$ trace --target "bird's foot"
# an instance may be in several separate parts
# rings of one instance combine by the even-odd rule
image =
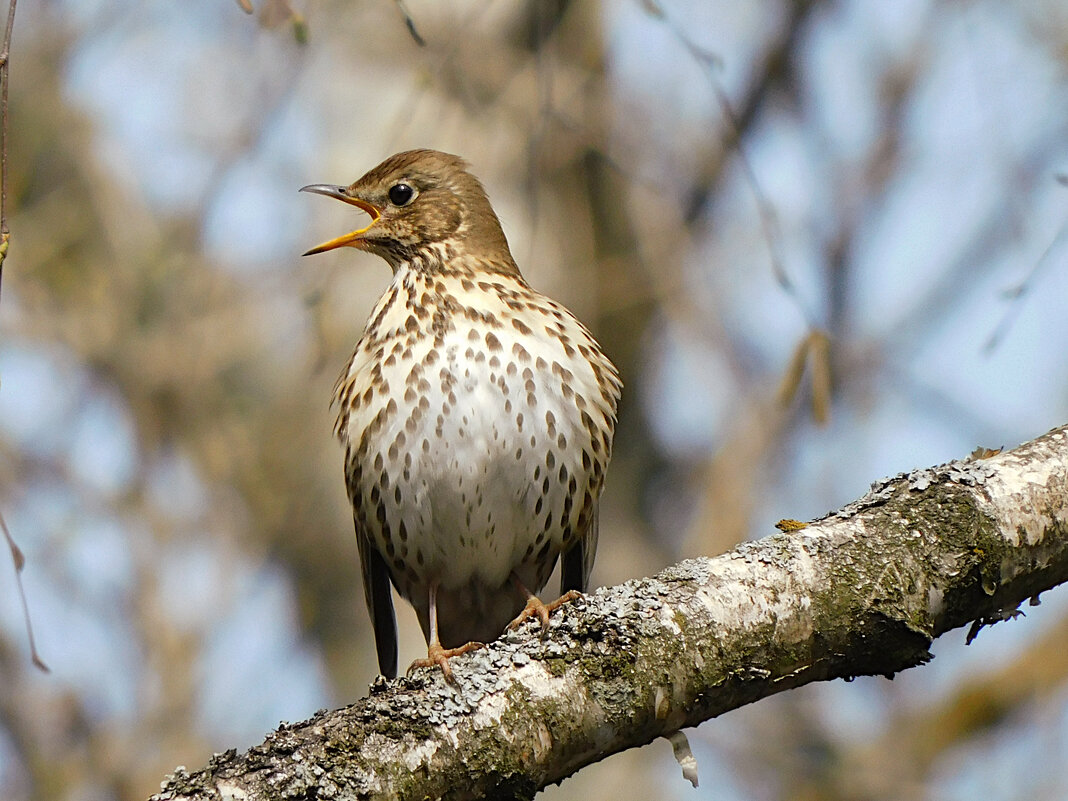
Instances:
[[[472,641],[455,648],[443,648],[440,643],[434,642],[428,646],[428,657],[414,660],[407,670],[406,675],[410,675],[414,668],[440,666],[446,681],[452,684],[456,684],[453,672],[448,660],[452,658],[484,646],[481,642]]]
[[[569,590],[568,592],[547,604],[543,602],[533,594],[529,595],[524,607],[519,614],[508,626],[507,630],[515,630],[529,618],[536,617],[540,620],[542,632],[547,632],[549,625],[550,613],[566,603],[582,597],[581,593],[576,590]]]

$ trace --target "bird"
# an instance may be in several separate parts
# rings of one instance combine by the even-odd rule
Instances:
[[[383,258],[392,270],[392,281],[377,302],[334,389],[335,433],[344,449],[345,482],[352,509],[368,611],[372,622],[380,672],[389,679],[397,673],[397,631],[391,586],[414,607],[427,644],[427,658],[414,660],[411,668],[436,665],[453,682],[450,659],[494,639],[533,616],[547,628],[550,612],[587,589],[598,541],[598,506],[611,453],[622,385],[619,373],[587,328],[566,307],[533,289],[521,274],[484,187],[459,156],[421,148],[394,154],[349,185],[313,184],[300,189],[349,203],[371,217],[364,226],[310,249],[304,256],[348,246]],[[537,597],[560,559],[560,597],[547,605]]]

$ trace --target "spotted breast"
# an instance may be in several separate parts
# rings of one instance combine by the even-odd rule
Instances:
[[[563,557],[562,590],[585,590],[596,546],[598,501],[610,455],[621,384],[616,370],[588,331],[564,306],[532,289],[518,271],[483,190],[457,159],[430,151],[388,161],[344,191],[371,207],[372,225],[353,234],[359,243],[394,213],[424,201],[428,218],[449,217],[429,203],[443,186],[458,213],[439,233],[432,222],[408,219],[411,244],[373,247],[395,268],[392,283],[377,304],[336,389],[336,433],[345,448],[345,469],[383,673],[395,671],[396,650],[390,582],[415,608],[430,647],[429,659],[451,674],[446,660],[468,642],[495,639],[545,584],[559,557]]]

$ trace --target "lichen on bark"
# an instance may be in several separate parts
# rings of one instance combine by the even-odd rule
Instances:
[[[717,558],[688,560],[647,578],[600,590],[555,612],[547,637],[533,623],[453,662],[460,688],[446,684],[437,670],[419,670],[410,678],[375,682],[369,696],[346,708],[318,714],[302,724],[284,725],[248,753],[224,752],[195,774],[177,770],[154,800],[199,799],[525,798],[594,761],[767,696],[812,681],[869,674],[889,676],[930,659],[930,640],[952,629],[971,624],[973,636],[980,626],[1010,617],[1021,602],[1068,579],[1068,433],[1063,427],[1012,451],[912,472],[876,483],[864,497],[803,527],[745,544]]]

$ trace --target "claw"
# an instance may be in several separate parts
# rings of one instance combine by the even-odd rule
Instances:
[[[524,623],[527,619],[536,616],[540,621],[543,635],[548,630],[550,621],[550,613],[564,604],[580,598],[582,594],[575,590],[571,590],[547,604],[543,602],[533,594],[527,593],[527,600],[525,605],[518,615],[508,626],[508,630],[514,630]]]
[[[439,642],[434,641],[428,647],[428,657],[414,660],[407,670],[406,675],[410,675],[414,669],[422,667],[432,667],[436,665],[440,667],[447,682],[456,686],[456,681],[448,659],[455,657],[484,646],[483,643],[471,641],[459,647],[446,649],[441,646]]]

